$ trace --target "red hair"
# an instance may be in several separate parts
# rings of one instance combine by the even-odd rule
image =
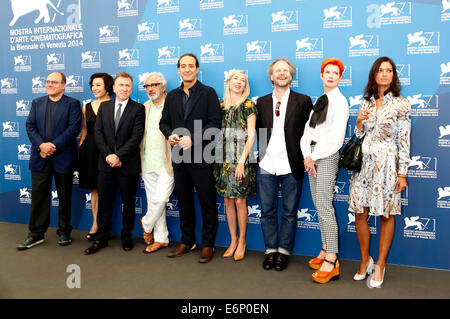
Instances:
[[[342,62],[339,59],[335,58],[328,58],[323,61],[321,65],[321,74],[323,74],[325,67],[330,64],[334,65],[338,67],[340,72],[340,75],[341,77],[344,70],[344,66]]]

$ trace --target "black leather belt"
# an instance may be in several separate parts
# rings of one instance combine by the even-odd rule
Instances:
[[[310,145],[312,146],[317,144],[317,142],[315,141],[311,141]]]

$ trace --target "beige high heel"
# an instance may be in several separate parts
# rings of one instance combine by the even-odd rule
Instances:
[[[235,253],[234,254],[234,259],[235,261],[239,261],[243,259],[244,259],[246,248],[246,243],[243,244],[243,248],[242,250],[236,249]],[[239,245],[238,246],[239,248]]]
[[[237,248],[237,244],[233,249],[231,246],[229,247],[228,248],[223,255],[224,258],[232,257],[234,254]]]

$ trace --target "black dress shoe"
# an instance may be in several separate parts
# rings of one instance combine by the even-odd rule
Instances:
[[[131,238],[125,238],[121,240],[123,241],[122,242],[123,250],[126,251],[131,251],[133,248],[134,247],[133,242]]]
[[[278,254],[277,252],[273,252],[266,255],[266,257],[263,262],[263,267],[265,270],[269,270],[275,267],[274,263],[276,259]]]
[[[287,268],[288,262],[288,255],[282,254],[284,253],[279,253],[274,263],[275,269],[275,270],[280,271],[285,270],[283,269]]]
[[[84,252],[86,255],[90,255],[95,253],[99,251],[101,249],[107,246],[108,245],[107,242],[103,242],[95,241],[91,246],[84,251]]]

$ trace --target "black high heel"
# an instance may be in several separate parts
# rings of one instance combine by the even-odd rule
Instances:
[[[85,238],[90,242],[92,242],[96,240],[96,233],[89,233],[85,235]]]

